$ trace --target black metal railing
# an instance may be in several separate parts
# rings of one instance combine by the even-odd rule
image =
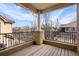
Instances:
[[[50,40],[58,41],[68,43],[73,44],[77,44],[77,38],[76,40],[77,33],[75,32],[62,32],[50,31],[45,31],[45,39]]]
[[[1,33],[0,36],[0,50],[1,50],[11,47],[24,43],[32,40],[33,39],[33,35],[32,34],[34,33],[30,32],[17,32],[15,33]]]

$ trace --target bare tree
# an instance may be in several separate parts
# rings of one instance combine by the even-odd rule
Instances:
[[[59,23],[59,19],[57,18],[55,22],[55,29],[57,30],[58,29],[60,24]]]
[[[50,31],[52,27],[53,22],[52,24],[52,22],[50,13],[46,13],[43,15],[45,24],[44,25],[45,30]]]

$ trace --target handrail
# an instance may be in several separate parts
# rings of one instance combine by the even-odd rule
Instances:
[[[0,47],[1,51],[2,50],[5,48],[9,48],[20,44],[24,43],[28,41],[31,41],[33,38],[33,33],[31,32],[15,32],[13,33],[0,33],[0,45],[3,45],[5,47]]]
[[[45,31],[45,39],[51,40],[58,41],[66,43],[75,44],[77,44],[77,38],[76,40],[77,32],[59,32],[49,31]]]

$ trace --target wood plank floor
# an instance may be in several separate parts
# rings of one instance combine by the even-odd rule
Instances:
[[[29,47],[17,52],[10,55],[11,56],[77,56],[77,53],[70,50],[60,48],[48,45],[44,44],[40,45],[33,45]]]

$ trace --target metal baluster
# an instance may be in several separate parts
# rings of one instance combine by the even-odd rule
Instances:
[[[68,38],[68,43],[70,42],[70,38],[69,40],[70,37],[70,33],[67,32]]]
[[[16,35],[19,35],[19,40],[18,38],[19,42],[20,45],[20,43],[20,33]]]
[[[63,33],[65,32],[62,32],[62,42],[64,42],[64,40]]]
[[[30,33],[26,32],[26,39],[27,37],[26,41],[30,40],[29,39],[29,34]]]
[[[72,43],[72,37],[71,39],[72,36],[70,31],[70,43]]]
[[[7,35],[5,34],[4,33],[5,37],[4,35],[5,39],[5,44],[7,48],[7,38],[5,36]]]
[[[13,32],[12,35],[12,46],[14,46],[14,41]]]
[[[23,39],[22,38],[22,33],[19,34],[21,34],[20,38],[21,40],[21,44]]]
[[[8,34],[10,35],[11,46],[12,48],[12,33]]]
[[[14,45],[16,45],[16,41],[17,37],[16,39],[16,33],[14,33]]]
[[[61,42],[62,40],[62,31],[61,33]]]
[[[74,44],[77,44],[77,33],[75,32],[74,34],[75,36],[74,40]]]
[[[66,44],[68,41],[68,36],[69,36],[67,32],[66,34]]]
[[[56,34],[54,31],[54,39],[55,41]]]
[[[63,41],[64,43],[64,32],[62,33]]]
[[[73,44],[74,37],[73,34],[75,33],[71,32],[71,40],[72,42],[71,43]]]
[[[2,44],[4,44],[4,34],[2,34]]]
[[[71,42],[70,41],[70,32],[67,32],[68,38],[68,42],[67,43]]]
[[[7,45],[7,49],[9,46],[8,39],[7,36],[8,38],[7,34],[6,34]]]
[[[16,44],[19,44],[19,33],[16,33]]]
[[[3,34],[4,40],[4,45],[6,45],[6,43],[5,34]]]
[[[63,42],[65,42],[64,39],[65,35],[63,34],[65,33],[64,31],[62,36],[63,38]]]
[[[56,42],[58,38],[58,33],[56,31]]]
[[[12,34],[13,38],[13,47],[14,45],[14,33]]]
[[[67,31],[67,39],[68,39],[67,43],[69,43],[70,32],[69,34]]]
[[[75,36],[75,32],[72,32],[73,36],[73,44],[75,44],[75,38],[76,40]]]
[[[66,42],[66,33],[64,33],[64,42]]]
[[[22,33],[22,40],[23,42],[21,43],[24,43],[24,33]],[[28,35],[27,38],[28,40]]]
[[[61,42],[61,32],[58,34],[60,35],[60,39],[59,39]]]

